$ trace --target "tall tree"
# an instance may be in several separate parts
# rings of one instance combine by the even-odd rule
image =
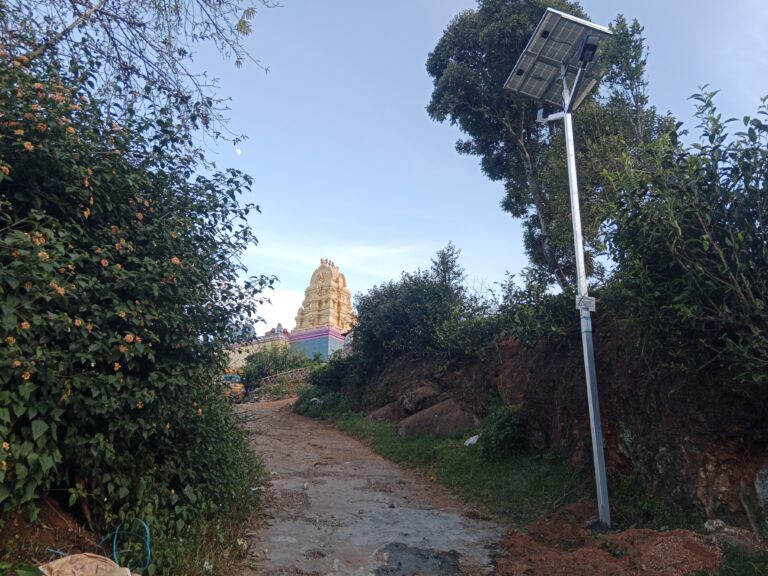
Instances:
[[[427,61],[427,70],[435,85],[427,111],[434,120],[458,125],[468,138],[457,141],[456,149],[459,153],[479,156],[483,172],[492,180],[504,182],[505,194],[501,204],[503,209],[524,222],[526,250],[540,280],[546,283],[556,282],[565,290],[574,284],[575,268],[562,129],[558,124],[542,125],[535,122],[540,104],[504,89],[503,84],[546,8],[550,6],[581,17],[587,17],[577,4],[563,0],[553,1],[479,0],[477,9],[463,12],[453,19]],[[575,116],[585,242],[590,256],[602,249],[599,240],[601,217],[600,203],[604,200],[602,174],[607,162],[618,163],[624,152],[635,149],[632,143],[658,131],[663,123],[653,110],[648,110],[644,81],[645,47],[639,24],[629,26],[622,17],[616,24],[620,31],[603,52],[610,60],[608,96],[602,99],[595,93],[583,103]],[[636,108],[632,116],[626,112],[632,105]],[[650,130],[645,127],[649,123],[656,127]]]

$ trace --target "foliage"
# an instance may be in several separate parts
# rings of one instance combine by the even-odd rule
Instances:
[[[578,325],[578,316],[574,313],[572,292],[554,294],[547,290],[546,285],[537,281],[529,274],[523,276],[525,283],[522,287],[515,283],[514,277],[510,276],[502,286],[503,299],[499,308],[499,323],[505,334],[518,340],[522,345],[530,347],[544,339],[555,336],[563,336],[571,329]]]
[[[247,52],[242,42],[252,31],[251,23],[259,6],[268,8],[277,5],[270,0],[141,0],[121,1],[99,0],[5,0],[0,7],[0,35],[5,38],[24,41],[21,47],[25,56],[32,59],[43,55],[58,58],[66,66],[72,60],[101,64],[91,79],[98,88],[99,96],[109,101],[130,102],[138,108],[148,99],[155,106],[162,106],[186,127],[207,129],[215,138],[221,135],[225,103],[215,96],[216,80],[194,70],[193,53],[198,46],[211,43],[224,57],[233,58],[237,68],[249,60],[260,66]],[[114,109],[109,112],[118,120],[119,112]]]
[[[616,278],[625,294],[624,304],[653,338],[656,347],[672,366],[685,370],[699,370],[711,365],[725,367],[743,382],[765,382],[768,372],[768,231],[766,224],[768,157],[768,99],[764,99],[757,118],[743,118],[744,129],[731,137],[713,102],[714,91],[695,95],[702,141],[689,148],[680,144],[676,131],[650,145],[646,156],[654,161],[641,167],[626,157],[626,169],[612,177],[615,210],[607,235],[611,253],[618,266]]]
[[[374,287],[366,294],[356,296],[356,305],[358,320],[353,342],[353,350],[361,355],[369,366],[379,366],[387,360],[406,354],[423,357],[439,348],[440,332],[448,322],[455,322],[462,314],[466,299],[463,283],[464,273],[458,262],[460,251],[450,243],[446,248],[438,252],[429,269],[403,274],[398,282],[391,281]]]
[[[510,408],[499,399],[491,407],[488,414],[482,421],[478,429],[479,439],[477,443],[477,450],[482,457],[489,461],[499,461],[525,450],[528,444],[521,416],[519,410]]]
[[[344,393],[352,397],[356,397],[358,392],[364,384],[368,372],[365,360],[361,355],[356,354],[346,357],[332,356],[328,363],[313,371],[310,375],[310,383],[318,389]]]
[[[611,502],[613,523],[619,527],[624,527],[638,525],[660,530],[667,530],[680,528],[684,529],[699,530],[706,519],[701,512],[693,509],[684,509],[665,503],[653,494],[644,478],[638,474],[629,475],[611,474],[608,479]]]
[[[293,412],[313,418],[328,420],[334,420],[352,412],[353,410],[353,404],[349,398],[339,393],[323,387],[313,386],[309,386],[302,389],[299,393],[297,400],[293,405]]]
[[[303,353],[291,350],[289,346],[266,346],[258,349],[247,357],[244,369],[245,373],[245,382],[248,387],[255,385],[260,379],[271,375],[295,369],[319,364],[319,358],[309,358]]]
[[[169,544],[183,546],[192,524],[243,508],[243,493],[254,482],[259,468],[216,383],[227,359],[222,347],[230,341],[228,327],[253,315],[261,291],[272,279],[257,276],[239,285],[237,256],[256,241],[244,218],[253,207],[240,205],[237,196],[249,188],[250,178],[235,170],[205,175],[198,173],[203,156],[191,146],[190,134],[174,125],[162,109],[148,105],[149,116],[125,108],[122,126],[107,121],[108,104],[93,97],[90,72],[74,63],[68,71],[43,55],[31,61],[12,45],[0,50],[0,206],[0,367],[0,505],[4,513],[25,507],[35,517],[37,497],[52,489],[68,491],[70,504],[78,503],[87,520],[100,530],[140,516]],[[168,569],[170,551],[159,548],[155,570]]]
[[[716,573],[717,576],[760,576],[768,573],[768,553],[763,553],[755,555],[743,552],[733,547],[725,546],[725,560]]]
[[[477,9],[464,11],[453,19],[427,60],[427,71],[435,85],[427,111],[432,119],[457,125],[468,137],[456,143],[458,153],[478,156],[484,173],[492,180],[504,182],[505,192],[502,209],[523,220],[525,248],[531,263],[547,283],[557,282],[563,290],[574,284],[575,265],[562,127],[558,124],[536,124],[538,103],[504,89],[504,83],[546,8],[551,7],[582,17],[586,16],[577,4],[566,0],[551,1],[479,0]],[[600,270],[591,256],[602,251],[599,232],[602,221],[601,206],[605,202],[603,169],[613,167],[618,150],[633,152],[639,142],[652,138],[668,120],[657,115],[644,98],[645,47],[640,26],[635,21],[631,26],[620,16],[614,27],[617,33],[603,52],[610,71],[607,80],[609,96],[601,99],[594,95],[585,100],[574,115],[576,146],[580,153],[579,172],[582,224],[590,269],[599,274]]]

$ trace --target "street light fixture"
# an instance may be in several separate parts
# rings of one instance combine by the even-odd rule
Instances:
[[[536,121],[545,122],[563,119],[564,127],[577,274],[577,286],[576,307],[580,312],[582,338],[598,504],[599,522],[608,529],[611,525],[609,504],[592,335],[591,312],[595,312],[595,299],[589,296],[586,276],[571,112],[575,110],[595,85],[601,76],[601,70],[595,57],[599,43],[613,34],[609,29],[548,7],[506,82],[505,87],[519,94],[558,108],[562,107],[562,111],[545,117],[542,109]]]

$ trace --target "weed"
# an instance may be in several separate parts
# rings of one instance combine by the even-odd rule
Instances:
[[[716,573],[717,576],[763,576],[768,574],[768,553],[764,553],[756,555],[746,553],[738,550],[732,547],[726,547],[724,551],[725,553],[725,559],[723,564]]]
[[[644,479],[639,475],[624,476],[616,474],[609,477],[609,491],[612,506],[614,523],[618,526],[627,526],[635,524],[639,524],[662,530],[681,528],[698,530],[703,525],[705,518],[698,510],[687,510],[665,503],[653,496]]]

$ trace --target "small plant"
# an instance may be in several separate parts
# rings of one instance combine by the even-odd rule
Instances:
[[[351,401],[342,395],[336,392],[310,385],[303,387],[299,392],[298,397],[292,408],[295,413],[313,418],[325,420],[334,420],[353,412],[353,405]]]
[[[528,446],[519,410],[510,408],[498,400],[493,406],[479,427],[479,433],[480,437],[477,443],[477,450],[483,458],[489,461],[500,461],[513,454],[525,450]]]

